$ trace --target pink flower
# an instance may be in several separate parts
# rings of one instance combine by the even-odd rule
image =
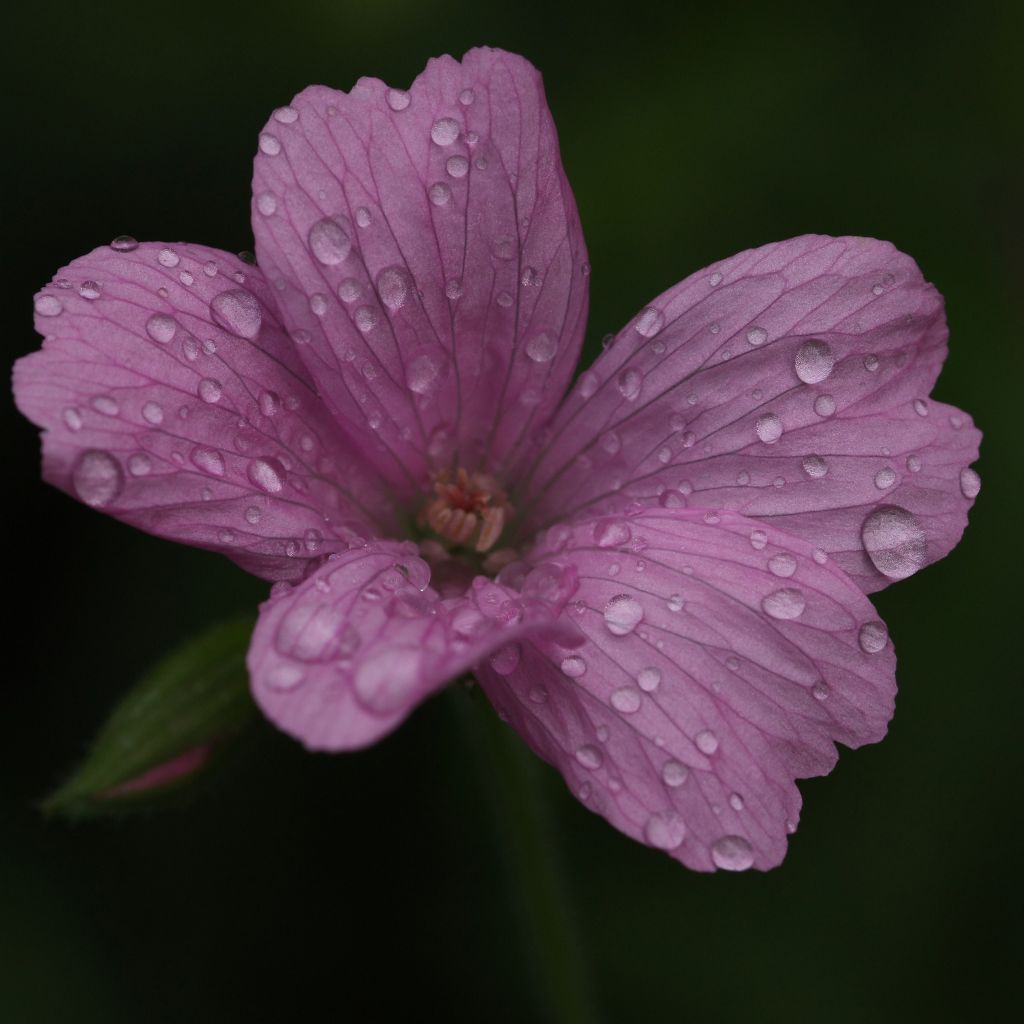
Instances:
[[[273,113],[260,137],[252,191],[258,268],[203,245],[115,242],[71,263],[34,300],[44,347],[16,364],[18,407],[43,429],[44,477],[88,504],[152,533],[220,552],[276,585],[253,635],[249,659],[254,697],[275,723],[314,750],[350,750],[378,741],[428,696],[470,669],[496,708],[538,755],[558,767],[577,798],[625,833],[699,870],[768,868],[781,862],[801,808],[795,779],[829,772],[838,741],[853,747],[881,739],[893,710],[895,657],[886,630],[866,595],[944,556],[959,539],[980,481],[972,469],[981,436],[964,413],[928,398],[947,350],[942,299],[910,258],[876,239],[805,236],[740,253],[686,279],[646,305],[568,392],[586,325],[589,264],[538,73],[521,57],[484,49],[432,61],[407,93],[364,78],[348,94],[313,86]]]

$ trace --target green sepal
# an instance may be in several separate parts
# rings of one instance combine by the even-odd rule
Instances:
[[[251,616],[224,622],[200,634],[158,663],[117,705],[95,739],[83,763],[66,783],[42,802],[43,812],[76,818],[90,817],[148,805],[202,774],[230,740],[238,735],[256,716],[256,708],[251,696],[245,658],[255,621]],[[132,789],[146,773],[192,752],[196,763],[172,780]]]

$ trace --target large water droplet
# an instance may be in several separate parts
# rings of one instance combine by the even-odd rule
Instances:
[[[459,125],[453,118],[445,117],[435,122],[431,129],[431,138],[438,146],[448,146],[455,142],[458,137],[459,131]]]
[[[961,492],[966,499],[973,500],[980,493],[981,485],[980,477],[976,471],[970,468],[965,468],[960,471],[959,479]]]
[[[639,396],[642,386],[642,374],[636,368],[627,368],[618,375],[616,383],[620,394],[628,401],[634,401]]]
[[[796,374],[801,381],[808,384],[817,384],[828,378],[832,371],[834,363],[834,356],[830,347],[826,342],[814,339],[804,343],[796,353],[794,364]]]
[[[783,426],[779,417],[773,413],[768,413],[756,419],[755,430],[758,438],[765,444],[772,444],[777,442],[783,433]]]
[[[596,544],[602,548],[608,548],[619,547],[626,544],[631,538],[631,530],[627,523],[619,519],[611,518],[598,520],[593,529],[593,537]]]
[[[583,658],[578,656],[573,655],[563,659],[560,666],[562,672],[571,678],[578,678],[585,674],[587,666]]]
[[[803,459],[802,464],[803,472],[809,477],[813,479],[818,479],[824,477],[828,471],[828,465],[824,458],[818,455],[809,455]]]
[[[409,277],[404,268],[394,266],[383,269],[377,277],[377,289],[383,304],[393,311],[400,309],[405,303],[409,293]]]
[[[277,156],[281,151],[281,143],[275,135],[265,132],[260,134],[259,141],[259,150],[264,154],[270,156]]]
[[[219,477],[224,475],[225,465],[223,457],[218,450],[206,447],[196,447],[191,454],[191,460],[195,466],[204,472]]]
[[[157,257],[158,263],[162,266],[170,269],[176,267],[180,262],[180,257],[173,248],[165,247],[160,250]]]
[[[34,308],[36,313],[41,316],[47,317],[51,317],[59,315],[63,309],[62,303],[56,296],[44,294],[36,298],[34,302]]]
[[[447,183],[438,181],[430,185],[428,189],[428,197],[433,205],[440,207],[446,205],[451,199],[452,195],[452,191],[450,187]]]
[[[458,179],[463,177],[468,173],[469,165],[468,160],[459,154],[448,158],[446,162],[446,169],[448,174],[452,177]]]
[[[592,745],[587,744],[580,747],[576,750],[575,755],[577,761],[580,765],[589,770],[595,770],[600,767],[603,762],[603,755],[600,749]]]
[[[624,636],[632,632],[643,619],[643,608],[637,600],[629,595],[622,594],[614,597],[606,604],[604,611],[604,619],[606,627],[613,636]]]
[[[797,560],[793,555],[784,552],[774,555],[769,559],[768,566],[771,573],[776,576],[782,578],[787,578],[793,576],[797,568]]]
[[[797,588],[782,588],[765,596],[761,603],[764,612],[775,619],[784,620],[796,619],[805,611],[806,602],[803,592]]]
[[[309,244],[314,257],[323,265],[331,266],[339,264],[347,258],[352,246],[350,237],[343,227],[331,218],[324,218],[314,224],[309,233]]]
[[[403,90],[395,89],[389,89],[386,94],[386,100],[389,106],[393,111],[398,112],[403,111],[409,107],[411,100],[409,93]]]
[[[649,338],[653,337],[664,327],[665,319],[661,311],[654,307],[646,307],[639,314],[634,325],[636,330],[642,337]]]
[[[754,863],[753,849],[748,840],[739,836],[722,836],[712,844],[711,851],[712,860],[718,868],[730,871],[741,871],[749,869]]]
[[[252,293],[242,289],[235,289],[218,294],[210,303],[211,317],[215,323],[233,335],[252,341],[258,336],[262,323],[262,309],[260,303]]]
[[[763,327],[755,326],[748,330],[746,337],[749,344],[756,347],[761,345],[768,339],[768,333]]]
[[[880,506],[867,516],[862,526],[861,535],[866,552],[877,570],[890,579],[904,579],[916,572],[925,564],[927,553],[927,542],[925,533],[917,519],[908,511],[898,506]]]
[[[637,673],[637,683],[641,690],[645,692],[652,692],[656,690],[660,684],[662,676],[660,670],[654,667],[646,667]]]
[[[501,676],[506,676],[512,673],[519,664],[521,656],[521,650],[519,645],[513,643],[501,648],[491,657],[490,662],[492,669]]]
[[[663,781],[666,785],[672,788],[677,788],[685,783],[689,774],[689,769],[683,764],[676,760],[672,759],[665,762],[661,773]]]
[[[610,699],[610,703],[615,710],[624,714],[631,714],[638,711],[641,705],[641,695],[637,690],[631,687],[621,687],[613,692]]]
[[[556,355],[558,348],[558,339],[547,332],[540,332],[529,339],[526,344],[525,349],[527,356],[536,363],[546,363],[551,361]]]
[[[142,415],[145,420],[152,425],[156,426],[162,423],[164,416],[163,408],[157,403],[152,401],[147,401],[142,408]]]
[[[100,508],[109,505],[121,491],[124,483],[123,473],[119,464],[109,453],[98,450],[87,450],[82,453],[77,462],[72,473],[72,485],[79,499],[89,506]]]
[[[282,490],[285,476],[285,469],[277,459],[270,457],[261,457],[253,460],[249,465],[247,472],[248,477],[251,482],[262,490],[268,493],[278,493]]]
[[[719,744],[718,738],[712,730],[703,730],[696,735],[695,739],[695,743],[698,749],[707,756],[713,755],[718,750]]]
[[[884,649],[888,642],[888,634],[886,625],[878,619],[863,624],[859,630],[858,641],[861,648],[865,653],[874,654]]]
[[[671,810],[651,815],[647,820],[644,827],[644,839],[650,846],[667,851],[675,849],[684,841],[686,834],[685,824],[681,816],[676,812]]]
[[[136,250],[140,243],[133,237],[128,235],[118,235],[110,242],[110,248],[118,252],[130,252]]]
[[[417,394],[426,395],[435,391],[448,372],[450,363],[444,353],[425,352],[411,358],[406,370],[406,383],[410,390]]]
[[[208,404],[213,404],[218,403],[223,393],[222,383],[212,378],[204,378],[199,382],[198,389],[198,394],[202,401]]]

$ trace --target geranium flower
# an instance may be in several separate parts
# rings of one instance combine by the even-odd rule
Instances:
[[[568,392],[584,335],[589,273],[583,237],[538,72],[519,56],[483,49],[432,61],[408,92],[365,78],[347,94],[315,85],[273,113],[258,141],[252,203],[258,267],[204,245],[115,242],[69,264],[34,300],[43,349],[18,362],[14,382],[20,409],[43,429],[44,477],[89,505],[154,534],[223,553],[276,586],[261,612],[248,655],[254,696],[271,720],[314,750],[345,751],[377,742],[428,696],[470,670],[499,713],[539,755],[557,767],[575,795],[621,831],[699,870],[768,868],[781,862],[801,806],[795,779],[829,772],[839,742],[854,747],[881,739],[893,711],[895,658],[885,627],[865,594],[911,575],[955,546],[980,483],[972,469],[981,436],[964,413],[928,398],[947,350],[943,301],[910,258],[876,239],[805,236],[747,251],[692,275],[645,306]]]

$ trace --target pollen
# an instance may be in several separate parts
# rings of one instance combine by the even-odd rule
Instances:
[[[498,540],[513,510],[499,484],[490,476],[478,472],[470,473],[460,467],[454,475],[449,470],[442,470],[434,478],[434,497],[423,510],[422,519],[436,534],[453,545],[469,547],[480,553],[489,551]]]

